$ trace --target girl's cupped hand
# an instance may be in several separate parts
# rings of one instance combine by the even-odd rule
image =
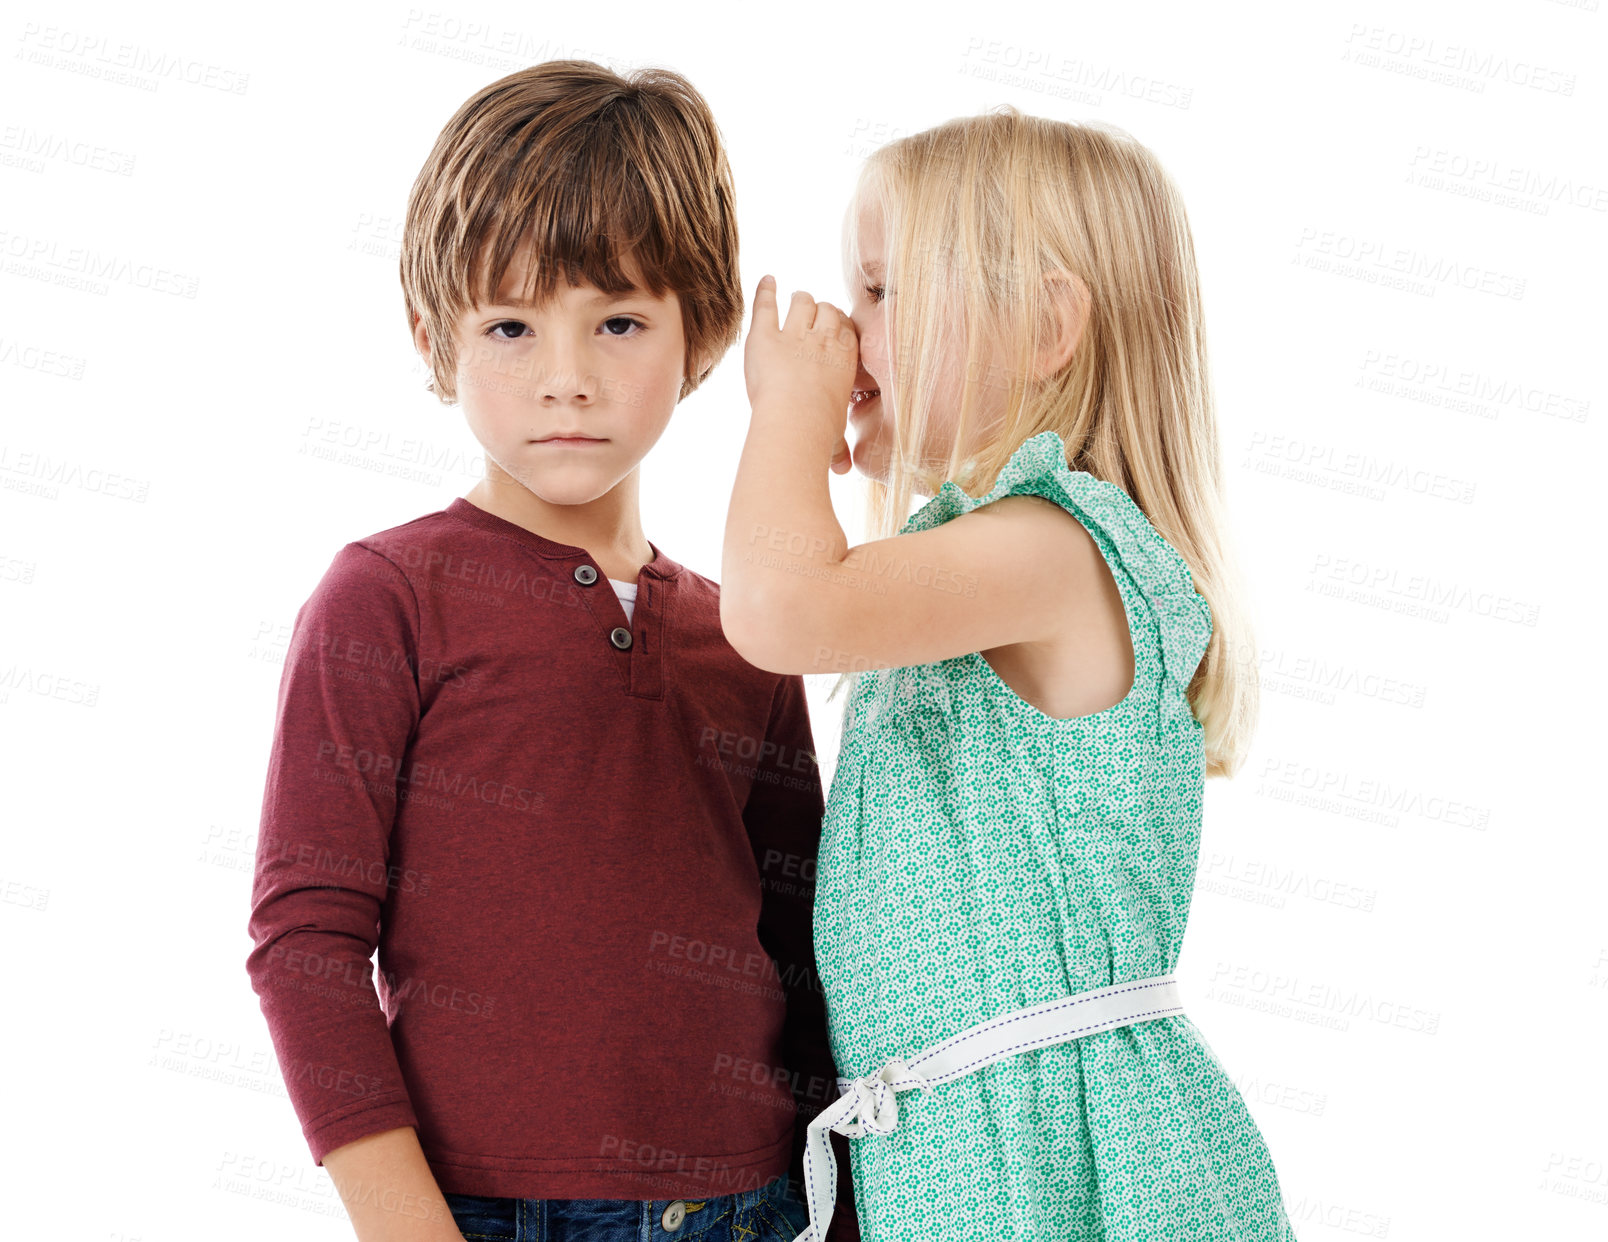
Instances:
[[[750,329],[745,346],[744,367],[749,400],[755,414],[805,420],[821,429],[824,442],[836,435],[837,445],[829,468],[842,474],[853,466],[845,434],[854,379],[858,370],[859,341],[853,322],[829,302],[817,302],[805,291],[793,293],[785,321],[779,324],[775,280],[767,274],[757,285]]]

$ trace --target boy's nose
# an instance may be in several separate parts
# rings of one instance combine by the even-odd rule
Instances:
[[[585,341],[577,339],[573,333],[560,329],[549,333],[538,347],[540,352],[534,359],[534,376],[529,388],[545,403],[555,400],[591,401],[598,388],[598,375],[588,365],[589,359]]]
[[[542,401],[561,400],[575,400],[583,403],[591,401],[597,386],[595,375],[582,372],[574,365],[544,368],[540,375],[538,389]]]

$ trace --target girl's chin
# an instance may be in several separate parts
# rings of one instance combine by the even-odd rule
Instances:
[[[870,480],[886,483],[886,461],[863,439],[852,451],[851,458],[853,471]]]

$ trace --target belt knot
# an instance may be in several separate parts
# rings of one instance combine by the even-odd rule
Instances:
[[[855,1096],[855,1102],[844,1117],[831,1128],[850,1137],[861,1137],[868,1132],[886,1136],[896,1130],[898,1118],[897,1092],[917,1087],[925,1094],[929,1088],[927,1079],[911,1070],[902,1058],[892,1058],[876,1073],[851,1080],[848,1089]]]

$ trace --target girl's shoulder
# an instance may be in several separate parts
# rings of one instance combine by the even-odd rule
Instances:
[[[1160,537],[1136,503],[1122,489],[1085,471],[1073,471],[1067,466],[1065,445],[1059,433],[1048,429],[1024,440],[1013,452],[990,490],[973,498],[952,480],[944,482],[937,493],[907,519],[901,533],[929,529],[1010,495],[1036,495],[1053,501],[1072,512],[1088,527],[1093,523],[1097,533],[1112,525],[1128,528],[1136,522],[1181,563],[1181,557]]]
[[[1088,530],[1120,585],[1125,578],[1147,602],[1160,630],[1164,674],[1182,693],[1203,657],[1212,632],[1211,611],[1204,597],[1195,589],[1191,572],[1182,556],[1155,528],[1139,505],[1123,489],[1090,473],[1068,468],[1063,437],[1051,429],[1027,438],[1012,455],[989,491],[974,498],[950,480],[908,519],[901,533],[925,530],[1011,495],[1035,495],[1054,502],[1070,513]]]

